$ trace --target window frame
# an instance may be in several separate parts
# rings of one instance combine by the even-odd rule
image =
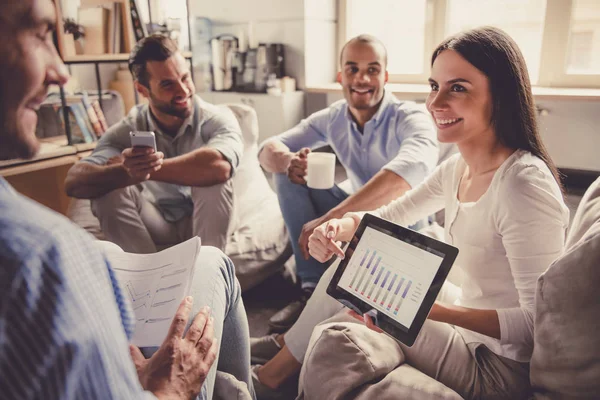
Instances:
[[[573,0],[546,0],[546,6],[543,30],[538,81],[534,86],[543,87],[600,88],[600,73],[582,74],[567,74],[568,54]],[[389,83],[425,84],[429,76],[428,68],[433,50],[445,38],[447,0],[426,0],[426,14],[424,38],[424,62],[425,70],[420,74],[389,74]],[[352,13],[352,3],[348,0],[338,0],[338,54],[348,37],[347,16]]]

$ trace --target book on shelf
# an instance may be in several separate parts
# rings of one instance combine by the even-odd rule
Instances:
[[[96,112],[97,117],[99,122],[101,126],[102,132],[103,134],[108,129],[108,125],[104,114],[102,108],[101,108],[98,100],[94,100],[90,103]],[[97,136],[101,136],[101,133],[100,135]]]
[[[121,53],[123,47],[122,44],[123,41],[121,35],[128,30],[122,28],[122,21],[123,17],[122,12],[123,2],[115,2],[104,5],[107,10],[108,10],[106,22],[106,33],[105,37],[106,41],[106,52],[110,54],[117,54]]]
[[[70,128],[71,136],[71,141],[73,144],[78,143],[86,143],[86,136],[84,133],[85,126],[80,124],[75,113],[69,104],[66,107],[69,115],[67,119]],[[53,108],[60,121],[62,130],[64,133],[66,130],[66,125],[63,108],[60,104],[50,104],[46,105]]]
[[[70,115],[73,115],[80,132],[82,133],[83,141],[88,144],[97,140],[97,138],[93,132],[91,126],[87,117],[87,114],[82,104],[80,103],[76,103],[67,105]],[[62,107],[59,106],[60,112],[62,112]],[[71,132],[73,133],[73,129]]]
[[[82,96],[82,103],[86,111],[89,121],[91,124],[94,133],[97,137],[101,136],[104,132],[97,113],[96,109],[92,105],[88,95],[85,92]]]
[[[107,53],[115,53],[115,22],[116,24],[115,15],[115,5],[114,3],[107,6],[106,31],[105,38],[106,42],[105,47]]]
[[[78,13],[78,23],[84,27],[85,31],[84,54],[98,55],[107,53],[107,42],[109,15],[109,9],[102,6],[93,7],[79,8]]]
[[[79,117],[76,121],[82,127],[76,127],[76,134],[72,137],[82,139],[87,143],[97,140],[109,128],[104,114],[98,100],[98,96],[94,94],[89,96],[85,91],[83,94],[69,95],[65,95],[65,100],[70,112],[70,125],[72,126],[72,118]],[[45,114],[46,107],[52,107],[60,121],[64,133],[64,124],[60,98],[56,96],[50,95],[45,101],[40,110],[40,114]],[[61,111],[58,113],[59,107]]]
[[[123,17],[122,14],[122,4],[118,3],[113,3],[113,13],[112,17],[114,22],[113,23],[113,32],[109,34],[109,39],[112,43],[111,45],[112,53],[121,53],[122,49],[122,42],[121,38],[122,32],[126,32],[122,27],[121,21]]]
[[[89,142],[94,142],[98,140],[98,137],[95,132],[92,122],[86,109],[84,104],[82,103],[78,103],[78,104],[74,106],[76,107],[77,111],[85,124],[87,128],[87,132],[89,133],[89,136],[92,140]]]
[[[144,38],[147,34],[145,27],[143,23],[139,14],[139,8],[137,4],[136,0],[129,0],[129,4],[130,10],[131,20],[134,36],[136,42]]]
[[[37,112],[38,118],[35,135],[40,139],[57,137],[65,135],[65,132],[62,120],[53,107],[49,105],[42,105]]]
[[[84,50],[84,54],[96,55],[105,54],[113,54],[130,53],[132,46],[132,39],[136,33],[132,25],[133,21],[138,20],[138,26],[143,29],[138,12],[137,5],[129,2],[133,0],[80,0],[80,5],[78,11],[78,23],[85,28],[86,34]]]

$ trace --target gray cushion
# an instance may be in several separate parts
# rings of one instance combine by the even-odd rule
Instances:
[[[216,372],[213,400],[252,400],[252,398],[245,383],[238,381],[233,375],[220,371]]]
[[[535,344],[531,362],[531,382],[538,398],[598,398],[600,391],[600,311],[600,205],[598,201],[600,178],[587,191],[577,211],[567,242],[569,246],[565,254],[553,263],[539,279],[536,296],[535,330],[534,335]]]
[[[291,246],[288,247],[289,240],[276,195],[270,186],[260,165],[257,158],[258,146],[258,120],[255,110],[248,106],[240,104],[226,104],[219,107],[230,109],[236,117],[240,125],[243,136],[244,146],[244,153],[239,167],[233,179],[235,194],[235,208],[238,218],[238,225],[236,230],[230,238],[226,247],[225,252],[232,260],[236,266],[236,274],[243,290],[253,287],[281,268],[285,262],[292,254]]]
[[[597,222],[600,216],[600,178],[598,178],[586,191],[584,195],[581,199],[569,230],[566,242],[566,248],[568,249],[575,245],[579,241],[580,241],[592,226],[593,224]]]
[[[397,342],[383,334],[374,332],[362,325],[350,322],[326,322],[314,330],[300,378],[301,399],[358,399],[362,400],[411,399],[462,399],[459,395],[434,379],[404,363],[404,356]],[[338,314],[333,320],[343,320],[343,314]]]

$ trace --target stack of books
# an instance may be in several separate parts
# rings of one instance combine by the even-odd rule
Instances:
[[[100,106],[98,99],[93,96],[88,96],[86,92],[80,95],[67,95],[66,100],[69,117],[68,119],[70,127],[72,143],[91,143],[97,141],[108,128],[105,116]],[[51,118],[60,123],[63,132],[66,132],[64,117],[64,112],[60,98],[53,97],[49,97],[44,103],[40,112],[53,112]]]

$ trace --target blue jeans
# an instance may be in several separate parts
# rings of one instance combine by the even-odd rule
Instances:
[[[250,354],[248,321],[241,296],[241,289],[235,275],[235,269],[233,264],[227,256],[217,248],[209,246],[202,246],[198,255],[196,268],[191,287],[190,294],[194,299],[193,307],[191,315],[195,316],[203,306],[208,305],[214,318],[214,333],[220,347],[217,357],[208,374],[198,398],[202,400],[209,400],[213,398],[216,370],[226,372],[232,375],[240,381],[247,383],[251,395],[255,398],[250,369]],[[151,356],[158,348],[145,348],[141,350],[146,357]],[[193,318],[190,318],[188,326]]]
[[[299,247],[298,240],[304,224],[320,217],[339,204],[349,196],[336,185],[332,189],[323,190],[309,188],[305,185],[293,184],[285,174],[274,174],[274,183],[283,217],[291,240],[296,263],[297,275],[303,286],[310,286],[315,287],[327,267],[311,257],[305,260]]]
[[[298,240],[304,224],[320,217],[350,196],[336,185],[330,189],[323,190],[310,188],[306,186],[292,183],[284,173],[274,174],[274,183],[285,224],[291,240],[296,263],[297,275],[301,282],[303,287],[315,287],[326,269],[325,265],[310,257],[309,260],[305,260],[299,247]],[[427,225],[427,221],[421,221],[409,227],[414,230],[419,230]]]

